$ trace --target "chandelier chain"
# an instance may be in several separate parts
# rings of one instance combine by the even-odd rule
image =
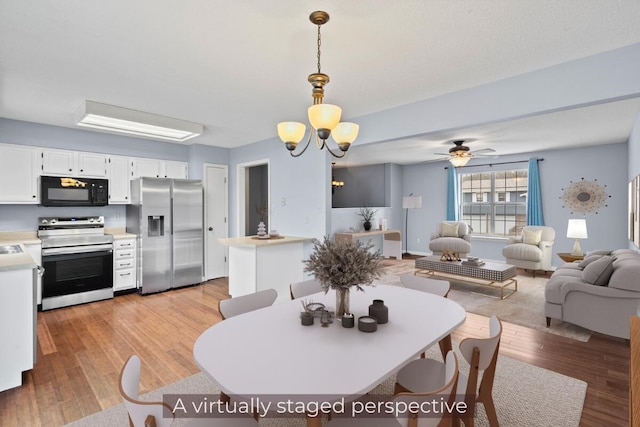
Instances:
[[[318,72],[320,75],[321,71],[321,27],[322,26],[318,25],[318,28],[317,33],[318,31],[317,40],[317,64]]]

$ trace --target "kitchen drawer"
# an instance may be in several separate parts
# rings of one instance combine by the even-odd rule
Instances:
[[[135,247],[135,240],[131,239],[125,239],[121,240],[114,240],[114,250],[119,251],[117,250],[124,249],[134,249]]]
[[[128,259],[116,259],[114,262],[115,270],[130,269],[135,267],[135,261],[132,257]]]
[[[135,250],[133,249],[123,249],[115,251],[114,257],[116,261],[123,259],[133,259],[135,256]]]
[[[115,271],[114,291],[136,288],[135,273],[135,268],[124,269]]]

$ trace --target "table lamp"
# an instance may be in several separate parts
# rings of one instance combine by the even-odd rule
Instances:
[[[568,219],[567,238],[571,238],[575,239],[574,245],[570,255],[577,256],[583,256],[584,254],[581,248],[579,243],[579,239],[584,239],[588,237],[587,234],[586,219]]]

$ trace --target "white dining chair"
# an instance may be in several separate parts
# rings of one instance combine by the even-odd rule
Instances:
[[[407,273],[400,276],[401,283],[407,288],[426,292],[444,297],[447,297],[450,287],[450,282],[446,280],[433,279],[411,273]]]
[[[174,420],[171,406],[163,402],[153,402],[140,400],[139,395],[139,384],[141,368],[141,359],[136,355],[131,355],[125,364],[120,374],[119,385],[119,390],[129,417],[129,423],[131,427],[170,427]],[[184,427],[259,427],[259,425],[253,418],[247,417],[222,418],[214,417],[208,418],[196,418],[189,421]]]
[[[334,415],[332,420],[327,423],[327,427],[431,427],[440,426],[449,427],[453,425],[454,416],[437,416],[432,413],[425,414],[405,412],[395,417],[388,415],[376,419],[372,414],[353,417]],[[446,357],[444,374],[438,377],[432,377],[429,386],[430,390],[417,393],[409,392],[399,392],[393,397],[394,407],[401,407],[429,402],[441,396],[447,396],[447,404],[452,408],[456,397],[456,389],[458,381],[458,364],[457,357],[453,352],[449,352]]]
[[[458,398],[465,401],[468,409],[467,414],[460,417],[466,427],[473,427],[476,401],[483,404],[491,427],[498,427],[498,420],[492,396],[492,391],[502,331],[502,322],[495,316],[491,316],[490,321],[490,336],[486,338],[464,338],[459,345],[459,351],[470,366],[469,374],[460,373],[457,386]],[[431,382],[434,377],[442,376],[446,365],[433,359],[426,358],[412,361],[398,372],[396,380],[396,392],[420,392],[431,388]],[[480,384],[478,386],[478,380],[482,371]]]
[[[290,295],[292,300],[306,296],[316,293],[323,292],[322,286],[320,281],[314,278],[300,282],[292,283],[290,285]]]
[[[253,293],[228,299],[219,300],[218,305],[218,309],[223,319],[226,319],[241,314],[262,308],[270,306],[274,303],[277,297],[277,291],[274,289],[267,289]]]
[[[446,280],[433,279],[411,273],[407,273],[400,276],[401,283],[407,288],[429,293],[447,298],[450,288],[450,282]],[[451,336],[447,335],[443,339],[439,341],[443,361],[448,351],[452,349]],[[425,353],[421,353],[421,357],[425,358]]]

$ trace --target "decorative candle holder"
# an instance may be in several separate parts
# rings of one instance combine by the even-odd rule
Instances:
[[[362,316],[358,318],[358,329],[363,332],[375,332],[377,329],[377,319],[373,317],[369,316]]]
[[[376,318],[378,324],[384,324],[388,322],[388,307],[384,303],[384,301],[380,299],[374,299],[372,304],[369,307],[369,316]]]
[[[343,327],[348,328],[353,328],[355,323],[355,319],[352,313],[345,313],[342,317],[341,322]]]

